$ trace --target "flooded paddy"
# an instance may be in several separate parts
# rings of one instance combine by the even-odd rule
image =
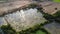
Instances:
[[[26,10],[22,10],[12,13],[13,14],[8,14],[3,17],[5,19],[1,20],[3,19],[0,17],[1,18],[0,22],[1,21],[0,23],[2,23],[3,20],[3,24],[4,22],[5,24],[4,20],[7,22],[5,23],[9,23],[15,30],[16,28],[16,31],[24,30],[28,28],[32,27],[37,24],[44,23],[46,21],[45,18],[44,19],[42,13],[36,11],[39,11],[35,8],[33,9],[31,8]]]
[[[44,27],[45,29],[52,34],[60,34],[60,23],[53,21],[54,22],[44,25]]]

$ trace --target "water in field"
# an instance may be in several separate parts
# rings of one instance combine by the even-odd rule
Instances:
[[[31,27],[32,27],[37,24],[44,23],[46,21],[45,18],[44,19],[42,13],[36,11],[39,11],[35,8],[33,9],[31,8],[26,10],[22,10],[9,14],[5,15],[2,19],[0,16],[0,21],[2,25],[3,23],[6,24],[8,22],[12,27],[18,31],[22,30],[23,28],[23,30],[28,28]],[[7,22],[6,23],[6,21],[7,21]]]
[[[44,28],[52,34],[60,34],[60,23],[53,21],[53,22],[45,25]]]

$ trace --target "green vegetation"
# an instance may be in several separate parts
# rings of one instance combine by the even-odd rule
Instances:
[[[35,32],[37,33],[35,34],[46,34],[46,33],[39,30]]]
[[[59,18],[60,16],[60,10],[59,10],[54,14],[53,15],[54,17]]]
[[[43,8],[41,6],[37,9],[39,10],[37,11],[42,13],[44,18],[49,21],[52,22],[54,18],[53,16],[47,13],[45,13],[43,12]]]
[[[42,26],[45,24],[40,24],[42,25],[38,24],[36,25],[35,26],[25,30],[19,31],[21,32],[17,32],[9,25],[5,25],[1,26],[1,28],[4,33],[5,34],[49,34]]]
[[[51,22],[55,19],[52,15],[45,13],[43,15],[44,18]]]
[[[33,3],[31,4],[29,4],[27,8],[33,8],[37,7],[37,4]]]
[[[38,24],[33,27],[23,31],[23,30],[20,32],[18,33],[23,34],[38,34],[39,31],[39,34],[51,34],[45,30],[42,26],[42,24],[40,25]]]
[[[9,24],[6,26],[2,25],[4,26],[1,26],[2,31],[3,29],[4,34],[50,34],[50,33],[46,31],[43,27],[45,24],[50,23],[50,21],[49,23],[50,20],[51,18],[52,20],[52,16],[48,14],[44,13],[42,9],[44,9],[42,7],[38,7],[38,10],[40,11],[37,11],[43,13],[44,19],[45,17],[48,21],[49,19],[49,21],[46,22],[42,24],[38,24],[33,27],[29,28],[30,29],[23,30],[19,32],[16,32]],[[34,4],[30,4],[29,7],[30,9],[31,7],[34,8],[38,5]]]
[[[21,8],[22,9],[24,10],[32,8],[36,8],[37,6],[37,4],[33,3],[29,4],[29,5],[25,7],[23,5],[23,8]],[[20,9],[19,7],[19,11]]]
[[[56,19],[54,20],[60,23],[60,10],[58,10],[54,15],[53,13],[53,17]]]
[[[53,2],[60,2],[60,0],[53,0]]]
[[[5,34],[16,34],[16,31],[13,29],[12,28],[9,24],[7,25],[5,25],[1,26],[1,28],[4,33]]]

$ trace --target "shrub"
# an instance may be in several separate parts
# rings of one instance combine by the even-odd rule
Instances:
[[[59,10],[54,14],[52,15],[56,18],[60,17],[60,10]]]
[[[5,34],[16,34],[16,31],[8,24],[9,25],[5,25],[1,26],[1,28],[4,33]]]
[[[28,5],[28,8],[33,8],[37,7],[37,4],[31,3],[33,4]]]

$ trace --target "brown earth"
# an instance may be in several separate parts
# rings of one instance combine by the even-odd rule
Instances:
[[[17,9],[21,7],[25,6],[31,3],[30,1],[14,1],[16,2],[12,2],[0,4],[0,15],[4,14],[5,13],[12,12],[12,10]]]
[[[56,13],[59,9],[60,11],[60,3],[48,2],[44,2],[40,3],[42,6],[44,10],[43,10],[45,13],[52,14]],[[54,9],[57,8],[57,10]]]
[[[24,7],[28,5],[28,4],[35,3],[30,1],[24,0],[26,1],[22,0],[24,1],[17,1],[5,3],[0,4],[0,15],[3,15],[5,13],[12,12],[18,9],[23,7],[24,5]],[[52,14],[56,13],[58,9],[59,11],[60,9],[60,3],[48,2],[44,1],[46,2],[39,2],[38,4],[40,5],[41,4],[44,10],[43,10],[45,13]],[[56,7],[57,9],[56,11],[55,9]]]

